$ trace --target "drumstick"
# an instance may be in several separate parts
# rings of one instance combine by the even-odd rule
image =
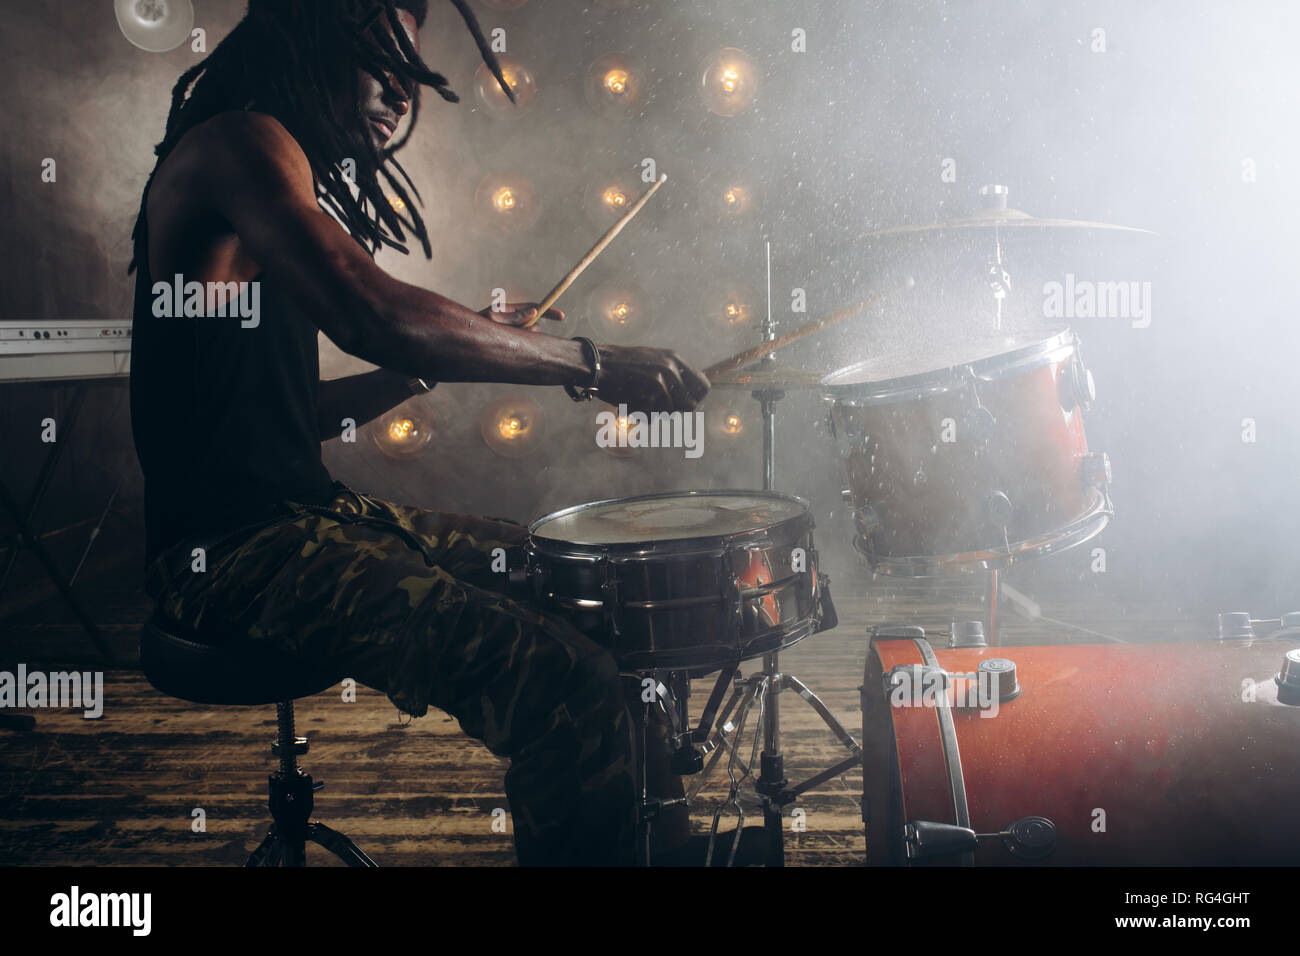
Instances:
[[[539,305],[535,316],[520,328],[528,328],[535,324],[548,309],[552,307],[564,292],[599,255],[622,230],[666,180],[666,174],[662,174],[646,193],[622,216],[551,291]]]
[[[738,369],[777,350],[856,315],[893,294],[913,287],[916,281],[909,277],[905,282],[891,289],[873,294],[851,305],[808,323],[798,328],[759,345],[745,350],[710,366],[705,371],[706,378]]]

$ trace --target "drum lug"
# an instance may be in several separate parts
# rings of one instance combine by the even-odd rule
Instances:
[[[1058,385],[1060,405],[1066,413],[1072,412],[1076,406],[1085,412],[1090,408],[1096,397],[1095,379],[1091,371],[1086,368],[1077,352],[1066,366],[1062,368]]]
[[[837,431],[834,419],[834,415],[835,399],[830,396],[823,396],[823,402],[826,406],[825,425],[830,438],[834,441],[838,439]]]
[[[987,514],[990,521],[995,527],[1004,528],[1011,524],[1014,513],[1014,507],[1008,495],[1002,491],[998,490],[988,495],[985,505]]]
[[[1278,699],[1280,703],[1290,706],[1300,706],[1300,649],[1292,649],[1285,654],[1284,661],[1281,669],[1274,679],[1278,687]]]
[[[853,510],[856,529],[862,538],[867,538],[881,528],[883,522],[878,511],[871,505],[867,504]]]
[[[818,617],[817,631],[822,632],[834,629],[838,624],[838,616],[829,590],[830,582],[829,576],[816,571],[815,581],[816,591],[815,605]]]
[[[1106,452],[1095,452],[1084,455],[1082,462],[1082,472],[1085,485],[1094,487],[1103,488],[1111,483],[1112,477],[1110,460]]]
[[[615,642],[620,635],[617,612],[619,598],[618,591],[618,577],[615,573],[613,563],[609,561],[604,561],[604,580],[600,587],[602,603],[602,614],[605,630]]]

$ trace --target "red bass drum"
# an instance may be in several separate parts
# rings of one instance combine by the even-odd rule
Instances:
[[[866,844],[870,864],[1007,865],[1300,865],[1300,638],[1293,634],[1272,639],[1227,642],[932,649],[919,627],[878,629],[871,640],[862,692]]]

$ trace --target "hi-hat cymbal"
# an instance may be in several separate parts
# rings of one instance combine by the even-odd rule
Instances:
[[[134,45],[149,52],[166,52],[176,48],[189,38],[194,25],[194,12],[191,0],[115,0],[115,14],[122,33]]]
[[[764,361],[748,368],[717,373],[710,381],[712,386],[720,388],[742,388],[755,389],[768,388],[789,389],[818,387],[828,373],[797,368],[778,362],[768,362]]]
[[[1022,210],[1006,207],[1008,190],[1001,186],[985,186],[980,193],[990,205],[966,217],[926,224],[889,227],[864,233],[858,239],[925,234],[959,233],[995,229],[1033,233],[1038,230],[1102,231],[1154,235],[1152,230],[1101,222],[1053,218],[1037,218]]]

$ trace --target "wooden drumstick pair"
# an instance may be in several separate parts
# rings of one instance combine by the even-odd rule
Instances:
[[[738,369],[777,350],[856,315],[894,293],[912,287],[915,281],[909,277],[904,283],[893,289],[871,295],[855,303],[757,346],[745,350],[708,367],[705,371],[707,377]],[[535,314],[522,328],[531,328],[614,239],[666,181],[667,175],[662,175],[651,187],[597,242],[542,300]]]
[[[521,327],[528,328],[535,324],[547,310],[551,308],[560,297],[592,263],[623,229],[663,184],[667,178],[665,173],[651,187],[597,242],[547,295],[538,306],[535,316]]]

